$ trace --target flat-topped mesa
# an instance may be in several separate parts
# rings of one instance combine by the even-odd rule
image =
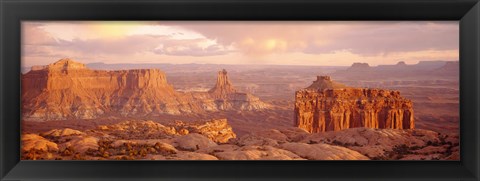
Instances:
[[[228,77],[227,72],[224,68],[223,70],[218,72],[217,76],[217,80],[215,85],[213,88],[209,90],[209,93],[219,96],[225,96],[232,93],[236,93],[237,92],[234,87],[232,83],[230,81]]]
[[[88,69],[86,65],[67,58],[64,58],[54,63],[44,66],[36,66],[32,67],[32,71],[28,72],[23,78],[26,82],[22,83],[22,86],[27,90],[31,90],[33,85],[37,87],[35,88],[52,90],[59,89],[69,89],[82,88],[89,89],[93,88],[116,89],[123,88],[132,89],[159,88],[170,87],[167,82],[165,73],[157,69],[141,69],[129,70],[107,71],[100,71]]]
[[[22,95],[23,115],[25,119],[42,120],[63,120],[68,118],[91,119],[108,112],[112,112],[124,114],[148,113],[153,111],[160,112],[167,112],[172,111],[164,108],[167,103],[174,104],[178,102],[173,96],[175,92],[172,86],[167,83],[166,76],[162,71],[156,69],[126,70],[113,71],[93,70],[89,69],[83,64],[67,59],[63,59],[46,66],[42,69],[36,69],[29,72],[22,76]]]
[[[347,71],[365,71],[370,70],[371,67],[370,67],[368,63],[364,63],[356,62],[352,64],[351,67],[348,68]]]
[[[331,81],[329,77],[319,76],[315,82],[308,88],[302,90],[296,91],[295,97],[294,122],[295,126],[303,129],[311,133],[315,133],[329,131],[336,131],[356,127],[379,128],[404,129],[414,129],[413,103],[409,100],[401,97],[399,91],[394,91],[378,89],[364,88],[341,87],[333,86],[337,83]],[[312,85],[319,84],[319,82],[324,84],[320,85]],[[321,87],[314,89],[310,87]]]

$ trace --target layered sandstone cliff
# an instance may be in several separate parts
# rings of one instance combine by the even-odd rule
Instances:
[[[356,127],[379,128],[404,129],[414,129],[413,104],[411,101],[400,96],[399,91],[363,88],[353,88],[331,81],[330,76],[318,76],[316,81],[314,81],[312,85],[305,89],[297,91],[295,95],[295,107],[294,112],[295,126],[303,129],[311,133],[315,133],[329,131],[336,131]]]
[[[34,66],[31,71],[22,76],[22,112],[24,120],[54,120],[77,119],[91,119],[106,115],[137,116],[168,114],[194,114],[209,111],[232,110],[260,110],[269,107],[253,95],[232,91],[233,87],[228,79],[224,70],[219,76],[216,87],[210,92],[192,92],[184,93],[175,91],[172,85],[168,84],[166,76],[162,71],[155,69],[104,71],[88,69],[85,65],[69,59],[63,59],[46,66]]]

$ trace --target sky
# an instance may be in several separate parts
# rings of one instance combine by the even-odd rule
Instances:
[[[192,63],[205,64],[260,64],[295,65],[348,66],[355,62],[364,62],[374,66],[382,64],[395,64],[401,60],[411,65],[420,61],[441,60],[455,61],[459,59],[459,26],[458,21],[299,21],[138,21],[23,21],[22,26],[22,66],[46,65],[63,58],[70,58],[82,63],[102,62],[107,64],[124,63],[161,63],[184,64]]]

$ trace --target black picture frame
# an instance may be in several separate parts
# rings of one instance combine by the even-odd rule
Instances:
[[[168,180],[451,180],[474,181],[480,178],[479,146],[480,76],[480,5],[477,0],[299,0],[141,0],[137,1],[131,0],[0,0],[0,83],[1,87],[0,104],[0,180],[7,180]],[[460,130],[461,161],[456,161],[20,161],[20,58],[21,54],[20,23],[24,20],[293,20],[451,20],[460,20]]]

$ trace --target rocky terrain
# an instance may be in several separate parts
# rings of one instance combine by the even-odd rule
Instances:
[[[69,59],[63,59],[46,66],[33,66],[31,71],[22,76],[22,112],[24,120],[46,121],[53,120],[80,119],[93,119],[108,115],[133,116],[148,116],[166,114],[194,114],[227,110],[259,110],[268,109],[269,105],[263,102],[259,98],[247,93],[237,92],[229,80],[225,70],[219,72],[217,82],[214,88],[207,92],[183,92],[175,91],[172,85],[168,84],[165,74],[159,70],[153,69],[106,71],[88,69],[85,65]]]
[[[311,85],[305,89],[296,92],[295,97],[295,126],[306,130],[311,133],[315,133],[329,131],[336,131],[345,129],[358,127],[377,128],[404,129],[414,129],[413,104],[411,101],[400,96],[400,92],[379,89],[353,88],[332,81],[329,76],[317,76],[317,80]]]
[[[428,61],[412,65],[399,62],[398,64],[373,66],[360,62],[350,67],[254,65],[154,64],[137,65],[133,64],[81,64],[66,58],[49,65],[31,67],[31,71],[22,75],[22,159],[103,160],[125,159],[132,160],[352,160],[459,160],[458,126],[459,120],[458,81],[458,62]],[[312,83],[312,78],[318,75],[332,75],[319,77]]]
[[[106,69],[114,69],[127,68],[132,66],[143,67],[159,67],[169,75],[169,82],[175,85],[176,90],[197,90],[207,91],[214,86],[217,70],[227,67],[230,80],[235,83],[236,90],[253,94],[263,101],[282,108],[284,111],[273,110],[268,112],[268,116],[264,116],[260,118],[234,114],[227,114],[229,120],[239,134],[243,132],[272,125],[292,126],[294,114],[291,110],[295,103],[295,92],[311,85],[317,75],[330,75],[334,81],[350,87],[383,89],[400,91],[403,97],[410,100],[414,103],[413,110],[414,110],[415,128],[433,130],[437,132],[457,134],[459,130],[459,61],[421,61],[416,64],[410,64],[400,61],[394,64],[373,66],[365,63],[359,63],[368,71],[361,71],[362,67],[344,66],[330,67],[326,66],[258,65],[211,65],[199,64],[171,65],[150,64],[146,65],[137,64],[131,65],[126,64],[110,65],[106,64],[98,65],[88,64],[92,67]],[[265,119],[272,120],[278,120],[263,124]],[[267,115],[267,111],[262,111],[261,115]],[[255,127],[249,126],[252,124],[260,124]],[[248,123],[243,125],[241,120]],[[283,116],[277,116],[280,112]],[[184,70],[189,70],[187,74]]]
[[[81,131],[72,129],[56,129],[40,133],[23,133],[22,138],[22,159],[35,160],[396,160],[400,159],[411,160],[454,160],[459,159],[459,147],[458,136],[450,136],[426,130],[405,130],[389,129],[355,128],[311,134],[299,128],[273,129],[250,133],[237,138],[226,120],[213,120],[193,123],[178,121],[169,126],[160,124],[154,121],[129,120],[120,123],[108,125],[101,125],[94,129]]]

